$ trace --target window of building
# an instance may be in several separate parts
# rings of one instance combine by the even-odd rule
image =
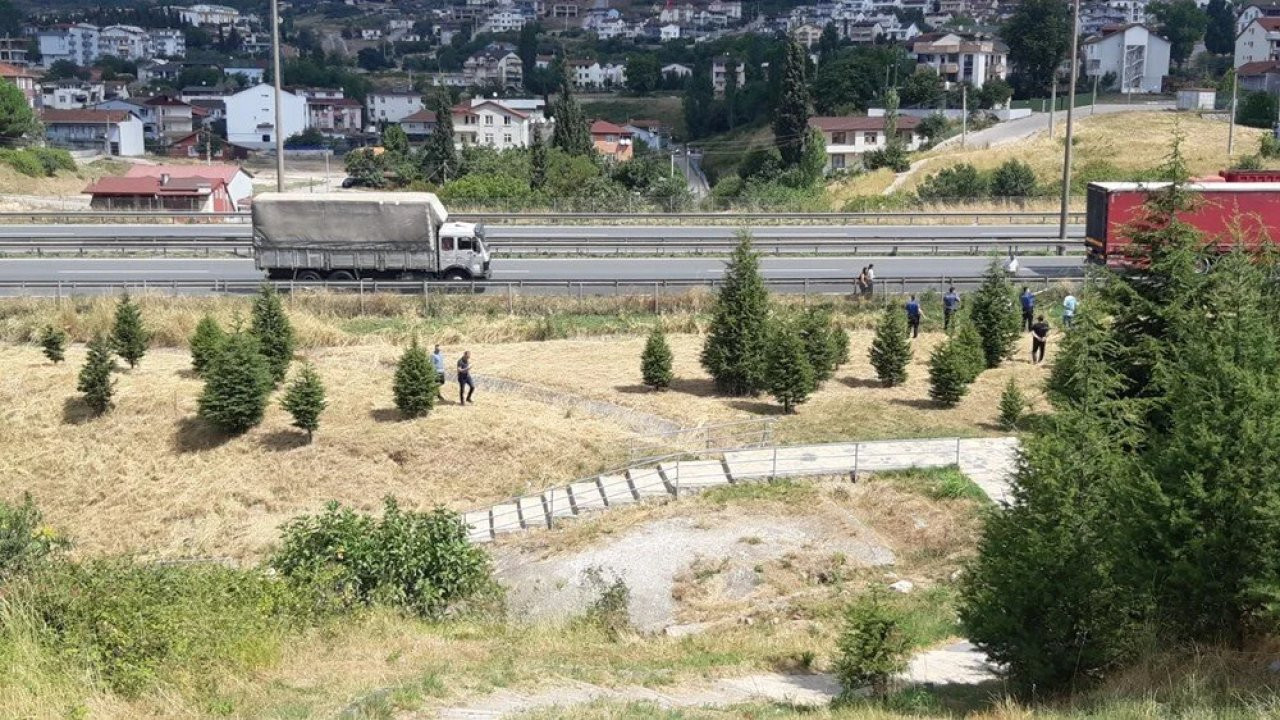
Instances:
[[[494,135],[491,133],[486,133],[485,138],[486,144],[490,145],[494,145]]]
[[[504,144],[509,145],[511,145],[513,141],[512,140],[512,135],[510,134],[504,134]]]
[[[503,116],[504,121],[504,125],[511,125],[511,117],[507,116]]]
[[[262,142],[271,142],[271,136],[269,135],[264,134],[262,137]]]
[[[868,144],[874,145],[878,143],[878,131],[865,131],[863,137],[863,143]]]
[[[485,125],[492,125],[493,123],[493,117],[491,116],[485,116]]]
[[[841,169],[845,168],[845,155],[841,154],[831,155],[831,167],[834,169]]]
[[[844,131],[832,132],[832,144],[846,144],[846,134]]]

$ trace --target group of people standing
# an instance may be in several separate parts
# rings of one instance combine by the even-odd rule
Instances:
[[[470,351],[465,351],[457,362],[456,375],[459,386],[459,404],[464,405],[468,403],[474,404],[472,397],[474,393],[475,387],[471,372],[471,356]],[[433,367],[437,376],[439,400],[444,401],[443,390],[446,380],[444,355],[440,346],[436,345],[431,356]]]
[[[1043,314],[1036,315],[1036,295],[1025,285],[1019,297],[1021,312],[1021,329],[1032,335],[1032,362],[1039,365],[1044,359],[1050,327]],[[904,307],[912,339],[918,337],[920,323],[925,316],[921,304],[915,295],[911,295]],[[961,297],[952,285],[942,299],[943,307],[944,331],[950,330],[952,322],[961,305]],[[1078,306],[1078,299],[1069,292],[1062,302],[1062,320],[1064,328],[1071,328]]]
[[[857,286],[860,295],[865,298],[869,298],[873,293],[875,277],[874,263],[870,265],[863,267],[857,279]]]

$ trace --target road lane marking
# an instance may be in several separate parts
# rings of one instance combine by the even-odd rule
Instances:
[[[150,274],[157,274],[174,275],[178,274],[191,275],[205,275],[210,274],[210,270],[114,270],[101,269],[97,270],[58,270],[55,274],[135,274],[139,275]]]

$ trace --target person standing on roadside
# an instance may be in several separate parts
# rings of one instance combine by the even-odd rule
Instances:
[[[1044,358],[1047,345],[1047,339],[1050,329],[1042,314],[1031,327],[1032,339],[1032,360],[1033,364],[1038,364],[1042,362]]]
[[[457,377],[459,385],[459,390],[460,404],[464,405],[469,402],[473,404],[472,397],[475,387],[471,374],[471,366],[470,351],[465,351],[457,363]]]
[[[859,295],[866,298],[870,293],[870,282],[868,278],[868,272],[866,267],[864,266],[861,270],[857,279],[857,284]]]
[[[906,315],[913,339],[918,337],[919,327],[923,314],[922,308],[915,295],[911,295],[909,300],[905,306]]]
[[[953,317],[959,308],[961,303],[961,298],[952,285],[943,297],[944,325],[944,331],[949,331]]]
[[[436,374],[438,395],[439,399],[443,401],[445,399],[443,395],[443,386],[445,383],[445,359],[441,347],[437,344],[434,348],[431,358],[432,363]]]
[[[1071,328],[1078,304],[1078,300],[1070,292],[1064,299],[1062,315],[1064,328]]]
[[[1033,324],[1035,304],[1035,296],[1025,285],[1020,296],[1020,301],[1022,313],[1022,320],[1021,327],[1023,331],[1030,331]]]

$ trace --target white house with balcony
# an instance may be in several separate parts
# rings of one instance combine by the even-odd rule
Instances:
[[[231,144],[253,149],[269,149],[274,147],[277,133],[275,113],[275,92],[272,86],[264,83],[241,91],[225,98],[227,134],[227,139]],[[279,134],[286,139],[306,129],[308,118],[307,101],[305,97],[289,92],[281,92],[282,119]]]
[[[82,150],[97,150],[110,155],[125,156],[142,156],[145,150],[143,122],[131,112],[120,110],[75,109],[68,110],[45,109],[40,113],[47,142],[53,146]]]
[[[82,23],[64,25],[37,32],[36,36],[42,65],[47,68],[62,59],[80,66],[89,66],[100,56],[99,43],[99,30],[96,26]]]
[[[1238,68],[1246,64],[1280,59],[1280,17],[1258,17],[1251,21],[1236,38],[1234,60],[1234,65]]]
[[[917,67],[933,69],[947,83],[968,83],[975,88],[981,88],[989,80],[996,79],[1005,80],[1008,73],[1007,46],[998,40],[960,33],[931,33],[917,36],[909,44],[910,55],[917,61]]]
[[[859,166],[860,156],[867,152],[887,148],[888,142],[884,116],[875,117],[859,116],[820,116],[810,118],[808,125],[823,134],[828,160],[827,171],[836,171]],[[899,115],[897,119],[897,134],[902,140],[907,150],[918,150],[926,140],[918,129],[920,118]]]
[[[373,92],[368,95],[366,102],[367,119],[369,124],[386,123],[398,123],[404,119],[424,109],[425,105],[421,94],[414,92]]]
[[[452,110],[455,137],[461,145],[480,145],[502,150],[528,147],[532,139],[535,124],[529,114],[509,107],[496,100],[481,100],[471,105],[455,106]]]
[[[473,86],[496,85],[507,87],[513,87],[521,85],[523,81],[523,63],[512,47],[508,45],[494,43],[471,56],[464,62],[463,75],[467,84]]]
[[[1103,34],[1085,39],[1082,45],[1086,76],[1092,83],[1092,78],[1114,74],[1118,88],[1123,93],[1158,93],[1162,90],[1164,78],[1169,74],[1171,45],[1169,41],[1155,34],[1150,28],[1140,24],[1131,24],[1105,30]]]
[[[101,29],[99,33],[99,53],[104,56],[112,56],[129,60],[143,59],[147,57],[148,43],[148,34],[141,27],[125,25],[111,25]]]
[[[240,20],[240,11],[230,7],[212,4],[197,4],[184,8],[178,8],[179,15],[182,21],[187,24],[204,27],[211,26],[216,27],[234,25]]]

